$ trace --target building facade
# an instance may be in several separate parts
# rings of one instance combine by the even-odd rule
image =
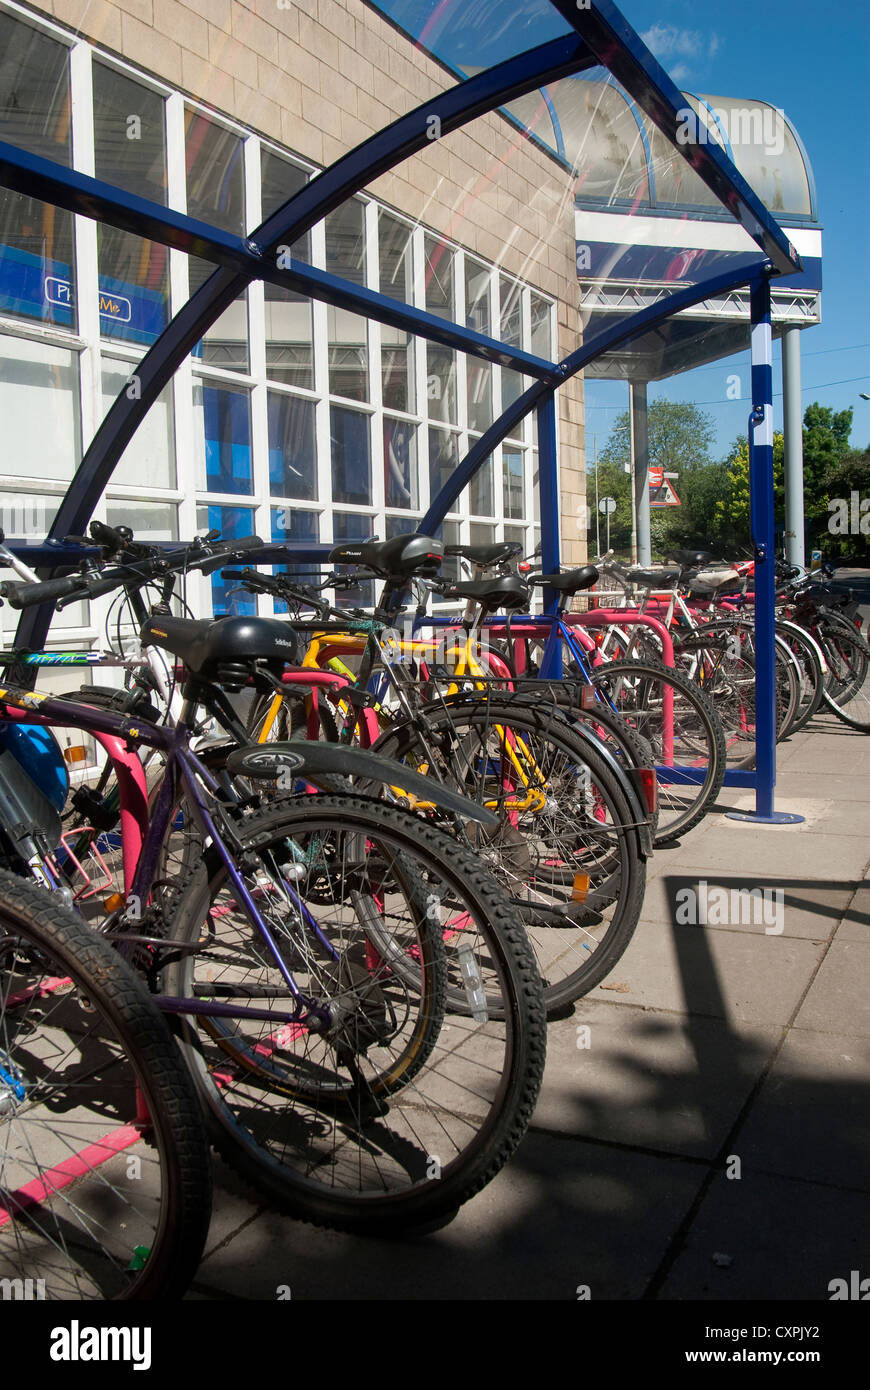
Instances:
[[[0,138],[236,233],[250,232],[322,167],[456,79],[360,0],[209,0],[205,6],[162,0],[47,0],[31,7],[0,0]],[[97,514],[146,538],[171,539],[213,527],[225,534],[330,541],[410,531],[466,449],[524,386],[522,376],[272,286],[255,283],[213,326],[149,413],[112,478]],[[330,214],[291,250],[295,257],[548,358],[568,355],[580,337],[572,180],[569,171],[495,112],[442,139]],[[119,390],[136,391],[136,363],[170,317],[211,272],[205,262],[0,189],[0,406],[7,456],[0,468],[0,504],[9,534],[43,535],[85,447]],[[444,525],[446,541],[520,540],[527,554],[537,545],[536,422],[528,417],[477,474]],[[560,389],[558,420],[564,556],[569,564],[585,556],[582,381]],[[98,615],[70,608],[64,623],[93,633]],[[202,593],[222,609],[228,596],[216,586]]]

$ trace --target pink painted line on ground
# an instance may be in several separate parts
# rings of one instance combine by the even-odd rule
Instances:
[[[9,1203],[15,1207],[16,1211],[0,1210],[0,1227],[12,1221],[14,1216],[37,1205],[140,1140],[142,1131],[134,1125],[124,1125],[87,1147],[79,1153],[71,1156],[39,1178],[9,1194]]]

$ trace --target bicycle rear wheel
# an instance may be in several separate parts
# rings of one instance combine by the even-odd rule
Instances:
[[[727,761],[725,735],[715,706],[706,694],[685,677],[662,663],[647,660],[611,662],[592,670],[594,686],[606,693],[624,719],[653,748],[659,788],[659,820],[654,842],[658,846],[671,843],[696,825],[715,802],[723,784]],[[668,715],[665,698],[669,692],[672,714]]]
[[[544,998],[549,1011],[559,1010],[604,980],[624,952],[639,920],[646,878],[634,812],[609,763],[574,733],[569,717],[550,702],[494,694],[491,699],[478,693],[423,708],[415,722],[395,727],[378,740],[374,751],[406,763],[495,811],[499,818],[498,827],[471,826],[464,832],[485,864],[502,883],[523,921],[544,981]]]
[[[396,1231],[446,1218],[493,1177],[517,1146],[528,1124],[542,1079],[546,1033],[540,981],[520,923],[491,877],[454,840],[419,817],[361,797],[319,795],[287,799],[241,823],[247,879],[298,988],[330,1006],[331,1022],[325,1033],[299,1023],[253,1019],[183,1019],[182,1048],[210,1119],[215,1143],[239,1172],[300,1219],[363,1233]],[[213,850],[195,870],[170,924],[170,936],[198,948],[166,970],[166,991],[175,995],[247,1001],[271,1012],[292,1012],[293,998],[277,964],[241,909]],[[461,991],[463,1010],[449,1006],[453,990]]]
[[[52,1299],[151,1299],[181,1297],[198,1266],[207,1232],[210,1212],[211,1175],[207,1143],[194,1091],[165,1023],[146,991],[117,953],[43,889],[3,872],[0,876],[0,1277],[25,1291],[19,1296]]]

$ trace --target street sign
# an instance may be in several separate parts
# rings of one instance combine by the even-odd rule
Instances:
[[[617,503],[613,497],[608,496],[600,499],[599,504],[599,511],[603,514],[611,514],[616,511]]]

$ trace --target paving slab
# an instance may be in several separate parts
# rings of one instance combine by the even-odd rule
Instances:
[[[837,929],[836,941],[855,941],[870,943],[870,878],[865,878],[864,882],[858,885],[854,897]]]
[[[796,877],[745,876],[712,871],[705,865],[698,863],[684,863],[681,858],[648,878],[642,913],[643,922],[674,922],[682,899],[678,896],[685,887],[693,887],[698,894],[702,883],[709,889],[723,888],[728,892],[730,906],[731,894],[754,889],[767,893],[767,908],[761,903],[757,910],[758,920],[763,926],[766,912],[768,920],[775,920],[777,903],[782,902],[782,935],[820,941],[829,939],[838,929],[846,911],[860,885],[854,881],[837,883],[812,880]],[[710,930],[754,931],[756,908],[752,905],[753,921],[740,921],[741,912],[729,913],[726,919],[710,925]],[[870,911],[870,892],[866,902]]]
[[[750,931],[726,931],[699,926],[681,926],[642,920],[623,958],[605,982],[593,992],[593,997],[627,1007],[641,1006],[684,1014],[728,1018],[740,1024],[783,1026],[789,1021],[823,954],[823,943],[765,934],[763,926]]]
[[[822,1032],[830,1032],[843,1029],[862,1037],[870,1037],[870,941],[835,940],[829,948],[822,965],[795,1020],[795,1026]]]
[[[412,1239],[364,1239],[318,1230],[272,1212],[260,1216],[202,1262],[193,1291],[213,1296],[275,1300],[280,1287],[289,1287],[292,1299],[537,1300],[577,1300],[577,1286],[588,1285],[592,1299],[638,1299],[658,1266],[672,1230],[691,1205],[707,1166],[531,1133],[509,1166],[441,1231]]]
[[[867,1236],[868,1221],[867,1198],[863,1193],[850,1193],[817,1184],[757,1174],[729,1180],[723,1173],[716,1176],[690,1228],[686,1243],[658,1294],[660,1299],[789,1301],[830,1299],[829,1283],[838,1277],[848,1280],[852,1268],[870,1276]],[[713,1263],[714,1254],[731,1258],[730,1266]],[[785,1321],[811,1323],[806,1314]]]
[[[735,1142],[735,1150],[742,1158],[744,1178],[754,1171],[803,1178],[870,1193],[870,1039],[851,1033],[821,1033],[795,1028],[790,1031]]]
[[[689,1018],[586,999],[577,1004],[573,1018],[550,1024],[545,1083],[534,1117],[534,1127],[658,1150],[712,1158],[719,1150],[746,1099],[771,1058],[782,1034],[780,1028],[733,1028],[722,1019]]]
[[[793,875],[797,866],[802,874],[822,880],[861,879],[870,859],[870,842],[866,825],[855,822],[855,834],[823,833],[813,826],[789,826],[765,827],[746,822],[727,821],[723,829],[709,819],[694,833],[691,849],[694,863],[702,862],[709,870],[725,870],[748,875]],[[800,807],[790,803],[787,809],[800,811]]]

